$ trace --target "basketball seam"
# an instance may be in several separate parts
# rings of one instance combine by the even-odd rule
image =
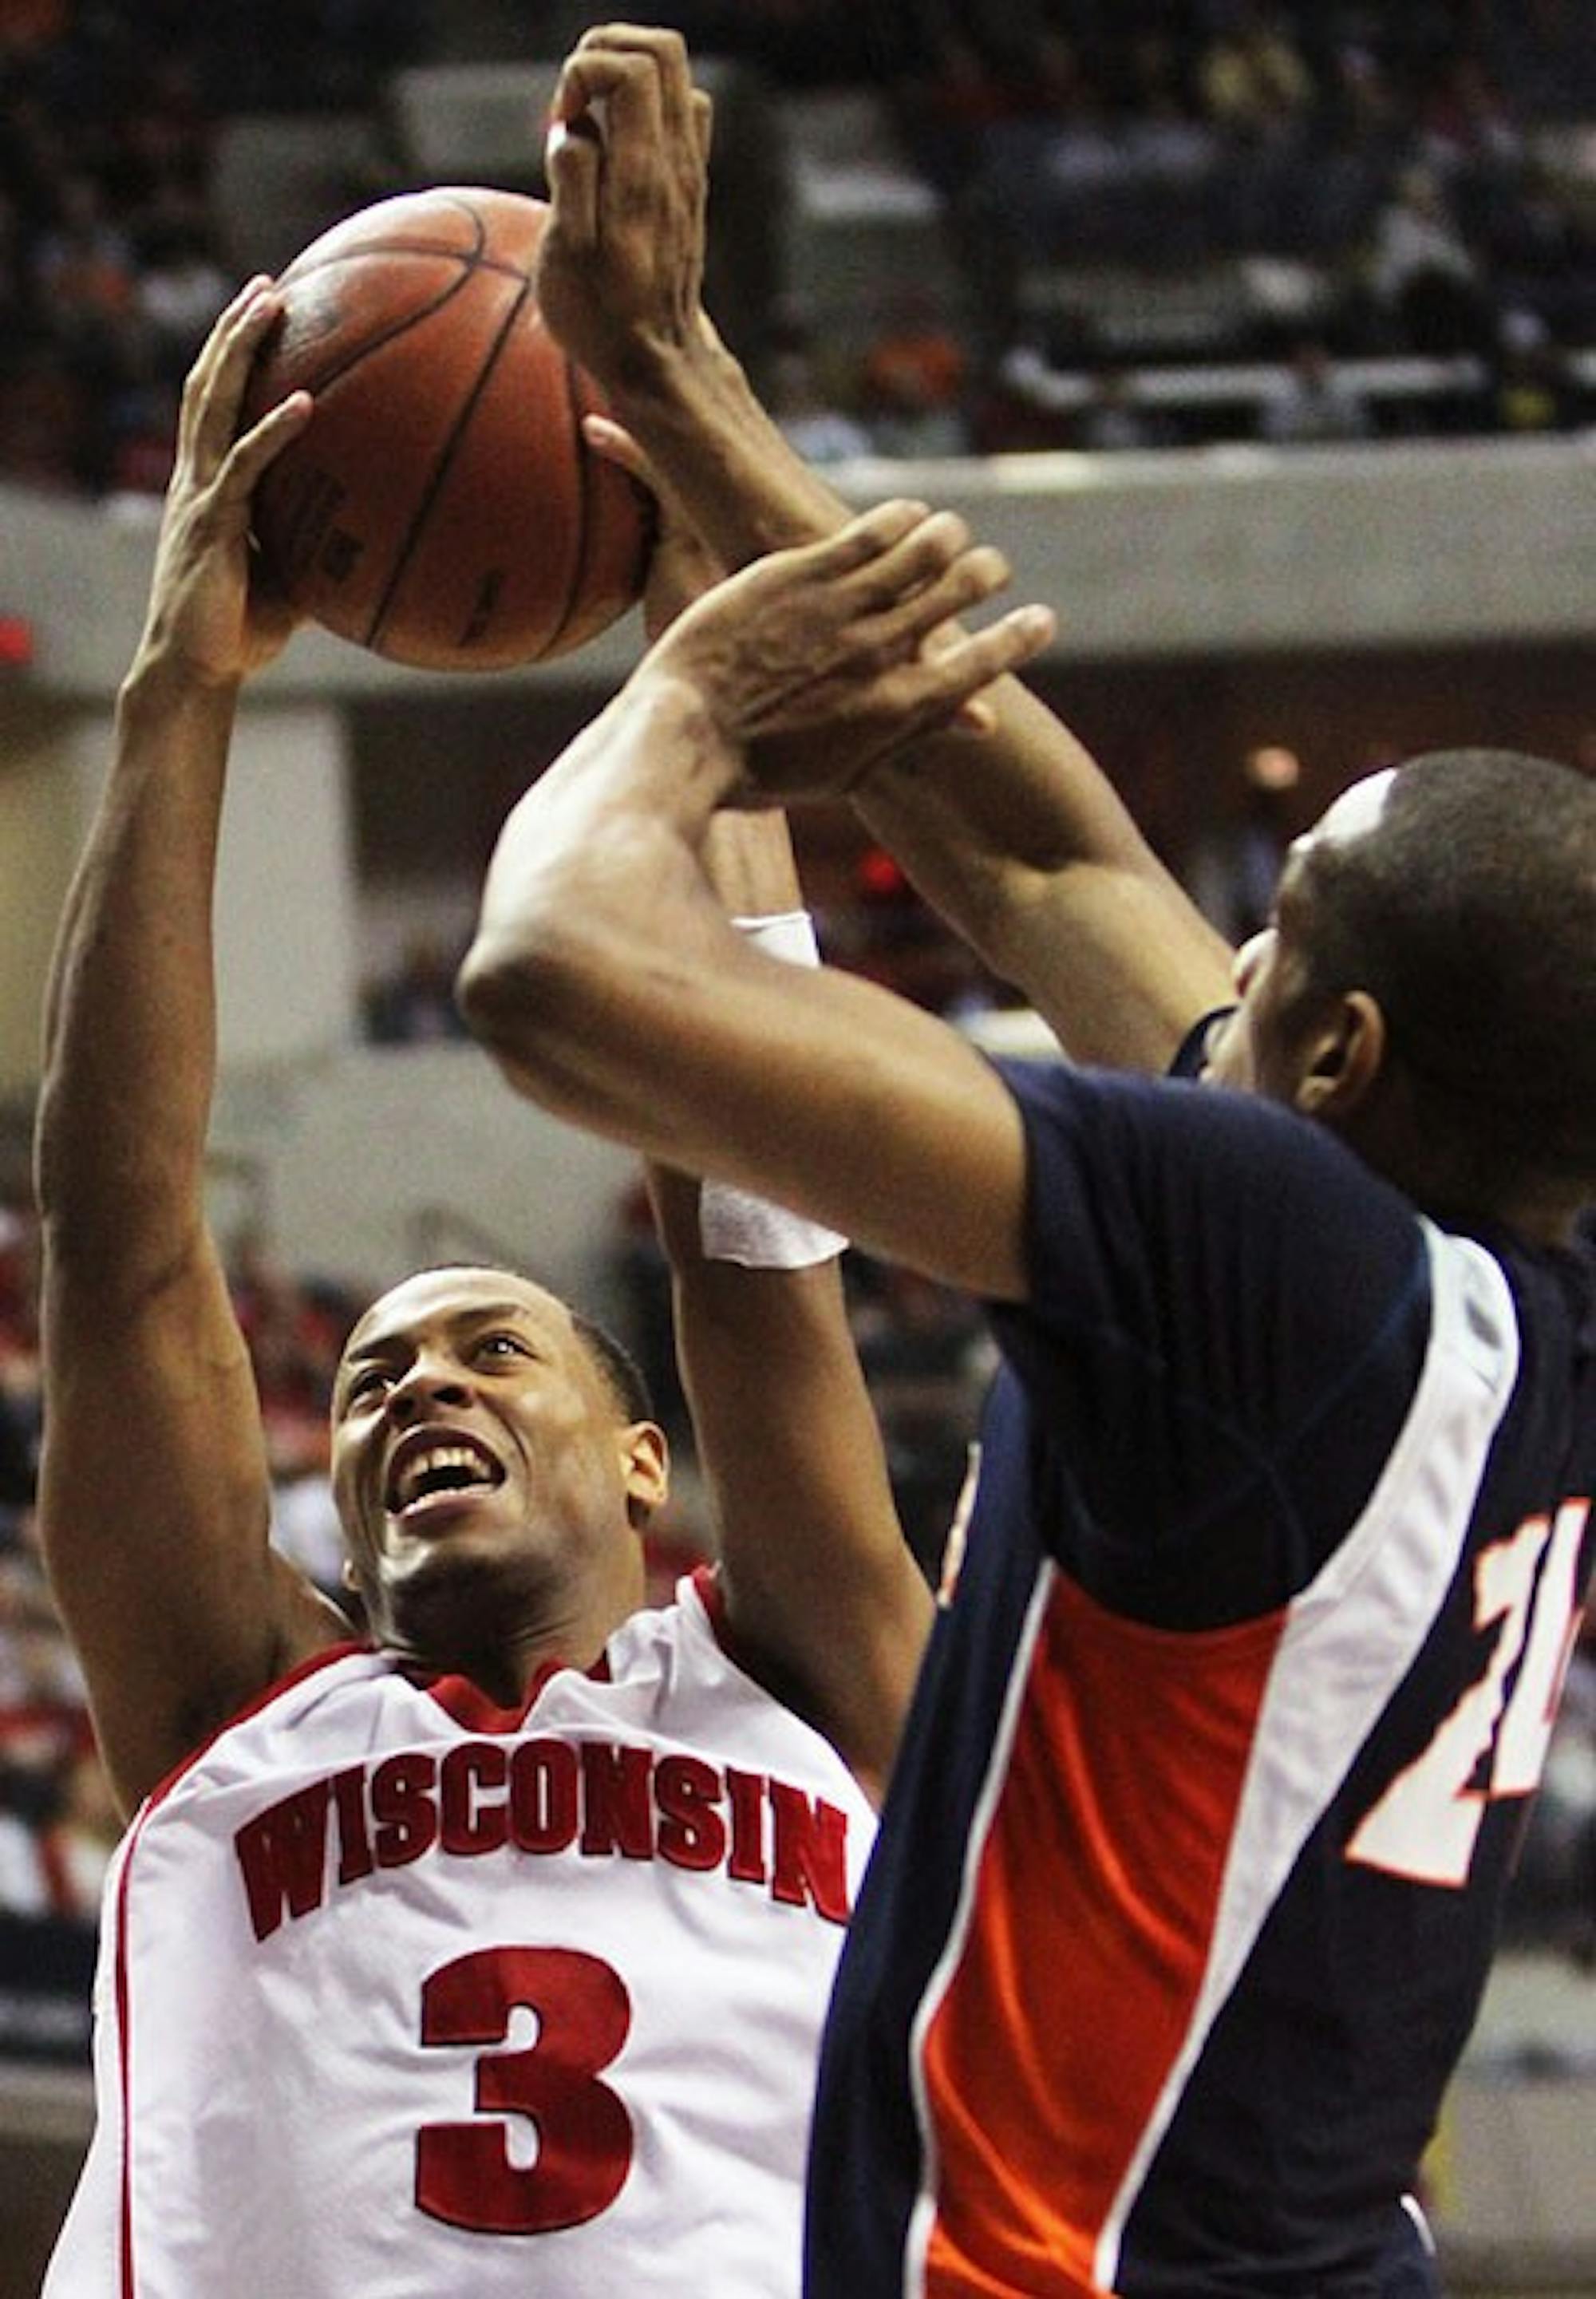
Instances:
[[[432,299],[352,346],[330,365],[310,375],[299,386],[315,394],[327,392],[361,363],[415,327],[424,324],[460,293],[473,272],[488,267],[463,258],[461,273]],[[519,278],[522,275],[511,271],[509,275]]]
[[[505,316],[446,436],[402,543],[395,554],[389,577],[374,612],[362,643],[376,648],[382,628],[476,408],[531,291],[531,283],[522,273],[514,274],[520,281],[520,292],[508,307]]]
[[[528,274],[512,265],[484,256],[487,236],[480,212],[469,200],[454,199],[447,203],[469,220],[474,244],[462,249],[439,249],[435,245],[398,236],[378,239],[334,252],[309,262],[291,264],[279,285],[293,285],[324,270],[378,257],[411,255],[459,265],[459,271],[435,297],[342,355],[335,363],[303,383],[312,392],[325,391],[363,360],[433,315],[462,290],[470,275],[480,270],[524,280]]]
[[[503,277],[523,279],[528,275],[520,264],[471,249],[440,247],[435,243],[388,237],[323,256],[285,273],[277,285],[284,287],[294,286],[324,270],[381,257],[405,256],[460,265],[468,270],[484,270]]]

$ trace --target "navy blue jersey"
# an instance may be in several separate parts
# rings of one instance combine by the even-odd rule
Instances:
[[[841,1971],[822,2064],[811,2170],[808,2287],[814,2299],[1124,2294],[1126,2299],[1366,2299],[1413,2250],[1403,2204],[1475,2013],[1592,1564],[1596,1445],[1596,1257],[1443,1231],[1312,1123],[1250,1096],[1179,1084],[1011,1064],[1030,1155],[1027,1305],[993,1311],[1003,1361],[984,1418],[977,1480]]]

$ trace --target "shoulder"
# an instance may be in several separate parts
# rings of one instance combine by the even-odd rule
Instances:
[[[634,1614],[611,1639],[606,1652],[606,1693],[635,1721],[666,1737],[734,1755],[739,1766],[804,1780],[833,1799],[871,1809],[851,1769],[829,1739],[792,1704],[786,1687],[773,1684],[738,1636],[728,1614],[719,1575],[713,1565],[702,1565],[678,1581],[674,1602]]]
[[[1203,1492],[1248,1481],[1304,1427],[1345,1432],[1351,1399],[1378,1434],[1399,1423],[1431,1340],[1434,1281],[1424,1224],[1415,1208],[1320,1125],[1256,1098],[1218,1087],[1082,1075],[1032,1091],[1026,1115],[1031,1161],[1025,1305],[993,1311],[993,1334],[1035,1409],[1101,1466],[1102,1428],[1142,1430],[1146,1446],[1115,1456],[1142,1500],[1167,1525],[1201,1505]],[[1163,1481],[1149,1499],[1153,1457]]]
[[[1262,1098],[1183,1078],[1155,1079],[1047,1064],[1004,1064],[1002,1070],[1022,1115],[1028,1159],[1028,1232],[1033,1260],[1110,1243],[1131,1254],[1186,1253],[1205,1232],[1246,1256],[1283,1254],[1317,1261],[1356,1249],[1362,1258],[1385,1252],[1409,1266],[1419,1250],[1417,1216],[1413,1205],[1323,1127]]]
[[[292,1732],[297,1746],[319,1731],[347,1746],[349,1696],[370,1701],[369,1687],[407,1686],[391,1657],[353,1638],[331,1643],[292,1664],[270,1683],[230,1709],[151,1790],[144,1802],[158,1805],[181,1787],[207,1789],[274,1764],[282,1736]]]

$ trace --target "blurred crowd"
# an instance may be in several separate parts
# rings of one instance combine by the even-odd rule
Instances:
[[[1517,434],[1582,428],[1596,411],[1585,353],[1596,347],[1596,21],[1578,0],[911,0],[883,88],[906,152],[940,195],[969,294],[960,335],[906,298],[874,349],[840,375],[817,339],[784,344],[779,385],[810,452],[1155,448],[1243,436],[1286,445],[1421,433]],[[1163,387],[1177,367],[1259,369],[1245,388],[1209,374],[1194,392]],[[1409,370],[1401,388],[1381,389],[1380,364]],[[1413,362],[1452,363],[1417,386]]]
[[[423,20],[411,0],[143,0],[136,10],[93,0],[0,0],[0,477],[61,490],[159,494],[168,477],[180,383],[197,345],[237,282],[213,200],[212,154],[217,125],[231,113],[368,103],[385,75],[416,54]]]
[[[1355,438],[1394,430],[1554,431],[1590,421],[1592,393],[1575,353],[1596,349],[1596,33],[1584,0],[636,0],[634,17],[679,27],[698,53],[743,61],[780,97],[861,85],[877,95],[911,167],[939,199],[968,288],[957,313],[907,291],[863,354],[838,366],[804,314],[772,296],[761,342],[741,344],[809,450],[823,459],[1049,446],[1160,446],[1240,433],[1276,441]],[[167,473],[180,377],[235,278],[211,170],[218,126],[236,112],[378,109],[387,76],[428,56],[472,13],[410,0],[153,0],[135,12],[98,0],[0,0],[0,478],[95,493],[160,491]],[[1253,295],[1171,351],[1277,365],[1269,390],[1201,411],[1144,392],[1089,285],[1093,267],[1188,282],[1220,260],[1250,263]],[[1337,377],[1346,361],[1405,356],[1471,359],[1476,369],[1451,393],[1386,399]],[[557,55],[591,11],[532,0],[515,13],[528,54]]]

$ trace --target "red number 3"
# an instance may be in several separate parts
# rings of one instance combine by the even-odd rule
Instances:
[[[600,1959],[575,1950],[521,1946],[488,1948],[461,1957],[430,1974],[422,1989],[421,2042],[431,2046],[503,2043],[514,2009],[527,2007],[537,2020],[536,2038],[525,2049],[484,2054],[476,2062],[476,2107],[481,2116],[505,2111],[529,2118],[536,2129],[536,2161],[523,2168],[511,2161],[503,2121],[422,2126],[416,2138],[416,2201],[423,2212],[458,2228],[494,2234],[536,2234],[577,2226],[595,2218],[616,2199],[629,2172],[633,2146],[632,2119],[617,2092],[597,2079],[620,2051],[632,2022],[629,1998],[619,1975]]]

